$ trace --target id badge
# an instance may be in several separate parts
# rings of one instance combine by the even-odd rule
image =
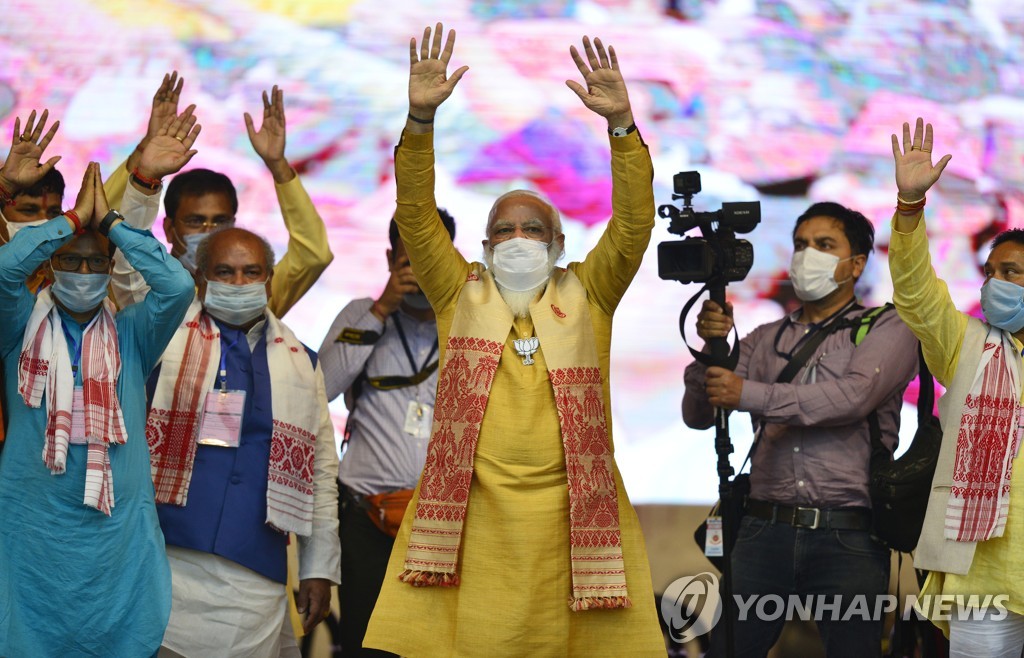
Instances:
[[[712,557],[723,556],[723,552],[724,543],[722,518],[718,516],[707,517],[706,527],[707,529],[704,551],[705,556]]]
[[[234,448],[238,447],[239,443],[246,396],[246,392],[242,390],[228,390],[224,391],[216,390],[207,393],[200,429],[198,441],[200,445]]]
[[[84,412],[84,401],[83,388],[77,385],[73,391],[73,402],[71,418],[71,429],[69,439],[69,444],[86,444],[87,442],[85,431]]]
[[[411,399],[408,406],[404,427],[404,432],[416,438],[429,438],[432,425],[433,406],[428,405]]]

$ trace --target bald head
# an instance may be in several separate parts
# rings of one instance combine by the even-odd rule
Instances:
[[[274,263],[274,253],[268,242],[260,236],[248,230],[232,227],[215,232],[200,243],[197,253],[197,266],[196,273],[200,299],[205,296],[206,282],[213,281],[234,285],[243,285],[262,282],[266,282],[268,297],[270,293],[270,280],[272,276]]]
[[[542,223],[550,232],[552,236],[560,235],[562,231],[560,216],[556,208],[549,202],[541,196],[529,190],[522,189],[510,191],[497,198],[488,214],[487,233],[488,239],[494,242],[501,241],[500,235],[498,240],[494,239],[497,224],[506,225],[510,222],[510,216],[514,213],[521,217],[528,217]],[[529,237],[529,235],[521,235],[512,237]]]

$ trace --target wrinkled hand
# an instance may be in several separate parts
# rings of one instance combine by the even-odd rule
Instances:
[[[300,581],[299,593],[296,601],[297,611],[301,614],[306,614],[303,623],[303,631],[308,634],[322,621],[330,614],[331,594],[331,584],[328,579],[307,579]]]
[[[377,305],[386,316],[395,312],[399,307],[405,294],[414,294],[420,292],[416,277],[413,273],[408,258],[404,258],[395,264],[390,273],[388,281],[383,292],[377,301]]]
[[[43,163],[39,163],[46,148],[57,132],[60,122],[56,121],[44,135],[43,131],[48,117],[48,110],[44,110],[36,123],[36,113],[33,109],[27,119],[24,130],[21,129],[20,118],[15,118],[11,148],[0,170],[0,183],[9,193],[14,194],[33,185],[45,176],[62,157],[55,156]]]
[[[446,74],[447,67],[452,55],[457,33],[450,29],[442,51],[442,41],[443,25],[439,21],[434,28],[432,42],[430,26],[425,28],[419,50],[418,51],[415,37],[410,40],[410,61],[409,96],[410,114],[425,120],[433,119],[437,108],[449,97],[457,84],[469,67],[463,66],[456,70],[449,79]]]
[[[617,125],[627,127],[633,123],[631,109],[626,86],[620,71],[614,47],[609,46],[607,52],[599,37],[595,39],[592,47],[589,37],[583,36],[584,51],[587,57],[586,63],[575,46],[570,46],[570,53],[586,84],[586,88],[574,80],[566,80],[566,84],[580,98],[587,108]]]
[[[286,133],[286,122],[283,97],[283,91],[275,84],[269,95],[265,90],[262,95],[263,105],[263,116],[260,130],[255,128],[252,116],[247,111],[243,116],[249,139],[255,151],[274,175],[275,181],[279,183],[287,182],[293,176],[291,168],[285,157]]]
[[[710,300],[705,300],[697,317],[697,334],[705,341],[715,338],[727,338],[734,327],[733,319],[733,305],[727,301],[724,309],[715,302]]]
[[[141,155],[138,165],[139,173],[148,178],[159,179],[176,173],[189,162],[197,151],[191,148],[202,130],[194,115],[195,105],[190,105],[181,115],[173,117],[162,126],[147,144]]]
[[[952,156],[948,154],[942,157],[936,165],[932,166],[933,129],[931,124],[924,125],[923,119],[919,117],[916,121],[913,139],[911,139],[909,123],[903,123],[902,152],[896,134],[891,135],[893,153],[895,161],[895,175],[900,197],[909,202],[913,202],[923,197],[930,188],[939,178]]]
[[[708,400],[713,406],[730,410],[738,408],[744,380],[731,371],[720,367],[711,366],[707,370],[705,376],[705,387]]]
[[[83,176],[82,183],[75,203],[74,210],[78,217],[83,227],[90,225],[92,222],[95,206],[95,194],[96,176],[99,166],[97,162],[90,162],[87,167]]]

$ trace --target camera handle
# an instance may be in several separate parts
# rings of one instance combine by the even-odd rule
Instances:
[[[720,592],[722,597],[726,656],[732,658],[735,654],[735,643],[734,632],[737,611],[732,593],[732,575],[731,552],[733,541],[733,519],[726,517],[731,516],[732,502],[735,496],[732,478],[735,472],[728,457],[734,451],[729,432],[728,409],[715,408],[715,448],[717,456],[717,470],[719,477],[719,513],[722,518],[723,544],[723,568]],[[739,346],[738,333],[735,347],[730,351],[727,338],[713,338],[708,341],[711,350],[710,354],[696,351],[687,343],[685,333],[685,320],[696,301],[705,291],[709,291],[710,299],[724,309],[726,300],[725,292],[727,283],[724,277],[717,276],[710,279],[700,291],[685,304],[680,315],[679,327],[684,343],[696,360],[706,365],[712,365],[734,370],[739,358]]]

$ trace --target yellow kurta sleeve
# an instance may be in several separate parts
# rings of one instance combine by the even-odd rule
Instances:
[[[653,189],[653,169],[649,152],[638,131],[622,137],[610,137],[613,186],[612,193],[612,216],[600,240],[581,263],[573,263],[569,266],[587,290],[589,300],[608,315],[612,314],[639,268],[653,229],[655,208]]]
[[[113,209],[120,209],[122,205],[125,192],[129,183],[129,176],[130,172],[127,169],[127,159],[118,165],[111,173],[104,184],[104,191],[109,207]]]
[[[967,325],[968,318],[955,307],[945,283],[937,277],[931,265],[925,224],[922,218],[912,233],[897,232],[894,216],[889,253],[889,263],[894,289],[893,301],[898,313],[905,323],[920,340],[926,363],[934,376],[943,385],[948,386],[955,373]]]
[[[277,317],[283,317],[287,312],[314,284],[333,259],[333,255],[329,247],[326,227],[297,175],[285,184],[274,184],[285,225],[289,235],[287,250],[275,267],[271,288],[271,297],[268,306]]]
[[[434,194],[434,166],[433,133],[417,134],[405,132],[396,151],[395,160],[397,196],[396,222],[419,285],[435,309],[443,309],[454,303],[470,269],[470,265],[454,246],[438,214]]]

